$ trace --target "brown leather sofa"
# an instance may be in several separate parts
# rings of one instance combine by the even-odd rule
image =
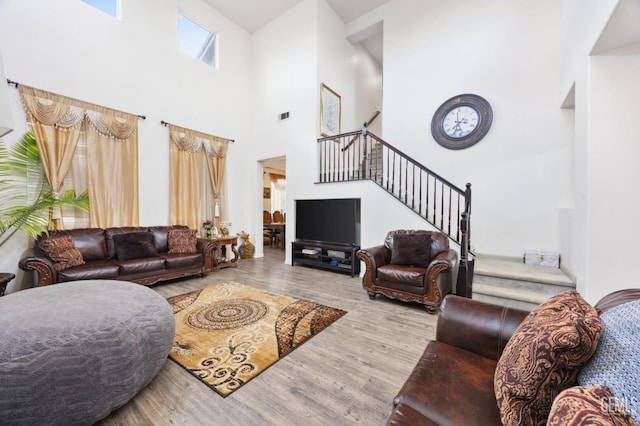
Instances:
[[[165,280],[195,275],[202,275],[212,271],[217,247],[214,241],[198,238],[195,253],[168,253],[168,234],[170,229],[190,229],[186,226],[177,225],[171,226],[95,228],[76,229],[50,232],[48,236],[44,235],[36,240],[33,247],[24,252],[18,266],[25,271],[35,271],[37,278],[35,286],[41,286],[70,281],[96,279],[108,279],[132,281],[140,284],[149,285]],[[84,264],[59,271],[55,269],[54,264],[42,249],[44,241],[50,238],[71,236],[75,246],[83,256]],[[118,260],[113,236],[139,232],[148,232],[152,234],[157,255],[123,260]]]
[[[458,256],[456,251],[450,249],[448,238],[443,233],[423,230],[396,230],[388,232],[383,245],[360,250],[357,255],[365,264],[366,270],[361,283],[371,299],[375,298],[377,294],[407,302],[416,302],[424,305],[429,313],[437,313],[443,298],[452,291]],[[426,256],[423,261],[418,255],[422,252]]]
[[[494,391],[494,375],[497,362],[507,342],[529,312],[482,302],[449,294],[443,301],[436,329],[436,339],[428,344],[420,359],[394,400],[394,408],[386,424],[390,426],[405,425],[450,425],[479,426],[502,425]],[[599,301],[595,306],[599,314],[623,303],[640,299],[640,289],[631,289],[611,293]]]

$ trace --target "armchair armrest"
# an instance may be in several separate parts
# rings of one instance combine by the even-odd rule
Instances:
[[[369,266],[373,267],[374,270],[381,266],[389,263],[391,258],[391,254],[388,248],[383,245],[379,245],[365,249],[360,249],[357,254],[359,258],[365,262]]]
[[[448,294],[443,300],[436,330],[436,340],[477,354],[497,361],[502,353],[505,346],[519,325],[529,312],[520,309],[510,308]]]
[[[20,270],[29,271],[35,271],[37,274],[37,279],[35,285],[35,287],[53,284],[58,282],[57,273],[51,260],[45,255],[43,251],[34,247],[25,250],[22,254],[19,263]]]

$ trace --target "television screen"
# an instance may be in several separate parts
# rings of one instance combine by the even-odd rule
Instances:
[[[296,239],[335,243],[360,245],[360,199],[350,198],[352,199],[330,199],[296,200]]]

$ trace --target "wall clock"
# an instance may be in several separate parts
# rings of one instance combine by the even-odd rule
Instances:
[[[449,149],[463,149],[471,146],[478,142],[487,134],[492,122],[492,109],[488,102],[480,96],[472,94],[462,94],[451,98],[442,104],[436,111],[432,119],[431,128],[432,135],[438,144]]]

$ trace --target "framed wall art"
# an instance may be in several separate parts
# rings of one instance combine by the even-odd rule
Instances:
[[[338,94],[323,83],[322,82],[320,93],[320,134],[324,137],[334,136],[340,133],[341,129],[341,96]]]

